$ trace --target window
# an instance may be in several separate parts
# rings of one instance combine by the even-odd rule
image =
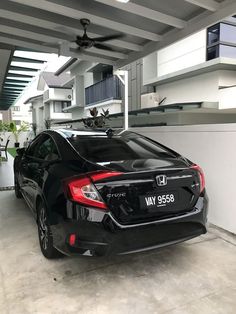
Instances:
[[[20,106],[13,106],[13,109],[11,110],[16,111],[20,111]]]
[[[47,135],[41,135],[43,136],[39,136],[29,147],[27,151],[27,155],[40,159],[48,161],[59,159],[59,155],[60,156],[58,151],[56,145],[51,137]]]
[[[236,25],[233,25],[224,23],[220,23],[208,28],[207,35],[207,60],[211,60],[220,57],[236,58],[236,46],[235,48],[236,40]]]
[[[220,24],[217,24],[213,26],[209,28],[208,27],[207,36],[207,46],[210,46],[218,42],[219,42],[220,34]]]
[[[174,155],[168,150],[163,148],[156,143],[142,137],[135,135],[124,138],[116,136],[111,138],[105,137],[93,136],[80,136],[70,137],[69,140],[74,147],[79,153],[84,158],[94,162],[105,162],[130,160],[143,159],[157,159],[163,157],[173,157]]]
[[[226,43],[236,44],[236,26],[227,24],[221,23],[220,28],[220,41]]]
[[[71,102],[69,101],[54,101],[53,104],[53,111],[56,113],[63,113],[63,109],[65,109],[70,106],[71,106]]]
[[[220,55],[221,57],[234,58],[236,59],[236,47],[224,45],[220,45]]]
[[[217,46],[214,46],[210,48],[207,49],[207,59],[208,61],[219,57],[219,45],[215,45]]]
[[[59,154],[55,144],[51,137],[46,138],[43,142],[39,144],[35,150],[34,155],[36,158],[45,160],[49,161],[59,159]]]

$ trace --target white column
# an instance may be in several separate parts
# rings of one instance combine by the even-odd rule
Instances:
[[[85,105],[85,95],[84,80],[84,76],[82,75],[76,75],[74,81],[74,94],[75,100],[74,98],[73,104],[77,105],[81,107],[84,107]]]
[[[128,71],[122,70],[118,70],[113,73],[118,76],[119,80],[120,79],[124,86],[125,90],[125,94],[124,99],[125,97],[124,106],[124,128],[126,131],[129,127],[129,103],[128,86]],[[122,75],[124,78],[124,79],[121,77]]]

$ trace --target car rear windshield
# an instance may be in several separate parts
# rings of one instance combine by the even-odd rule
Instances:
[[[176,157],[172,152],[163,148],[156,143],[143,137],[136,136],[132,137],[111,137],[113,138],[105,137],[98,137],[77,136],[68,138],[69,141],[82,157],[90,161],[98,163],[116,161],[124,160],[147,159],[158,159]]]

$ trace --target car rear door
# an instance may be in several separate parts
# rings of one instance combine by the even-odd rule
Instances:
[[[22,175],[24,182],[24,187],[27,199],[29,202],[31,207],[34,209],[36,196],[41,193],[44,184],[47,178],[47,168],[48,162],[54,160],[59,159],[59,153],[55,144],[51,136],[47,134],[43,134],[39,140],[30,153],[31,154],[26,155],[25,159],[22,163]]]

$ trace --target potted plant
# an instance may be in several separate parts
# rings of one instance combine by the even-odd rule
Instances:
[[[18,148],[20,144],[19,141],[19,137],[20,133],[28,131],[29,127],[29,125],[27,123],[23,122],[22,123],[18,129],[15,123],[16,122],[11,122],[10,125],[10,130],[12,133],[15,139],[15,148]]]
[[[102,109],[103,111],[99,117],[98,115],[98,111],[96,107],[92,108],[94,109],[90,109],[90,115],[92,116],[91,118],[83,119],[82,122],[83,122],[85,127],[90,128],[102,128],[106,126],[106,120],[109,119],[109,110],[106,110]]]

